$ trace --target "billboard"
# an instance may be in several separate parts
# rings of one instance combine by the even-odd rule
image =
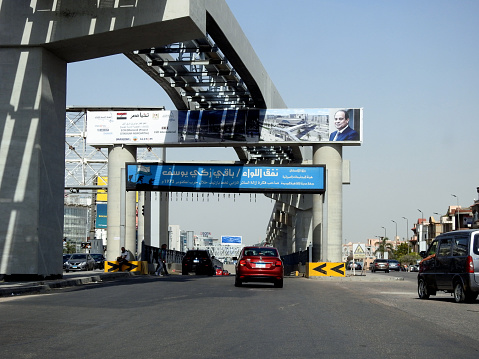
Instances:
[[[106,229],[107,227],[107,203],[97,203],[96,206],[96,217],[95,228],[98,229]]]
[[[330,108],[320,108],[316,109],[256,109],[234,110],[162,111],[155,110],[135,111],[87,111],[87,145],[102,146],[118,144],[153,146],[219,146],[283,144],[299,144],[303,145],[335,141],[339,141],[348,144],[360,144],[362,140],[362,122],[363,112],[362,108],[354,109]]]
[[[307,165],[295,166],[291,165],[277,166],[272,165],[214,164],[182,164],[126,163],[126,191],[182,191],[189,192],[196,191],[211,192],[252,193],[256,192],[261,193],[269,192],[274,193],[323,193],[325,189],[325,165]]]
[[[221,244],[224,245],[241,245],[242,243],[242,236],[221,236]]]

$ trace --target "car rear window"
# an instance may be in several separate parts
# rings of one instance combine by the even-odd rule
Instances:
[[[276,257],[277,253],[276,249],[272,248],[245,248],[244,253],[245,256],[267,256]]]
[[[188,251],[186,254],[186,256],[193,257],[208,257],[208,253],[205,251]]]
[[[473,249],[474,253],[479,255],[479,234],[475,234],[474,239]]]

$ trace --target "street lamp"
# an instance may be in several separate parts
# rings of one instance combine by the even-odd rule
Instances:
[[[456,212],[457,214],[457,228],[454,229],[460,230],[459,229],[459,211],[458,196],[454,194],[451,194],[451,196],[455,197],[457,202]]]
[[[409,248],[408,233],[409,227],[408,223],[408,219],[405,217],[401,217],[406,220],[407,225],[406,230],[406,238],[405,236],[408,246],[408,254],[409,252]]]
[[[390,220],[395,223],[396,230],[395,241],[397,241],[397,222],[393,220]]]
[[[387,238],[387,234],[386,229],[383,225],[381,228],[383,228],[385,232],[384,238]]]

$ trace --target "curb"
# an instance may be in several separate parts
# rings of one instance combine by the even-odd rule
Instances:
[[[111,273],[104,273],[75,278],[67,279],[48,280],[36,282],[31,282],[23,283],[19,282],[11,283],[5,282],[0,284],[0,297],[6,297],[30,293],[43,293],[51,291],[53,289],[78,286],[92,283],[96,283],[104,281],[110,281],[122,278],[126,278],[138,275],[130,272],[129,272],[115,272]]]

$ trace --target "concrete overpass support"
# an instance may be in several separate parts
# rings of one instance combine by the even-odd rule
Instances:
[[[136,193],[133,191],[121,191],[121,181],[126,179],[121,177],[122,173],[121,169],[125,167],[126,162],[136,162],[136,146],[129,146],[117,145],[109,148],[108,153],[108,203],[107,214],[108,218],[107,229],[107,260],[114,261],[119,256],[122,245],[128,250],[135,253],[136,247]],[[124,196],[124,208],[121,207],[121,196]],[[121,217],[125,217],[125,223],[121,223]],[[124,215],[120,212],[124,210]]]
[[[323,228],[321,228],[323,203],[321,195],[314,195],[313,204],[313,261],[317,261],[319,256],[319,261],[342,262],[342,251],[341,247],[342,243],[342,186],[343,180],[342,171],[343,167],[342,160],[342,145],[315,145],[313,148],[313,164],[326,164],[326,199],[325,203],[327,216]],[[317,249],[318,244],[320,248],[319,253]]]
[[[62,272],[61,256],[62,252],[63,226],[64,148],[66,92],[66,62],[41,47],[23,47],[0,48],[0,275],[9,275],[21,278],[36,276],[61,276]]]

